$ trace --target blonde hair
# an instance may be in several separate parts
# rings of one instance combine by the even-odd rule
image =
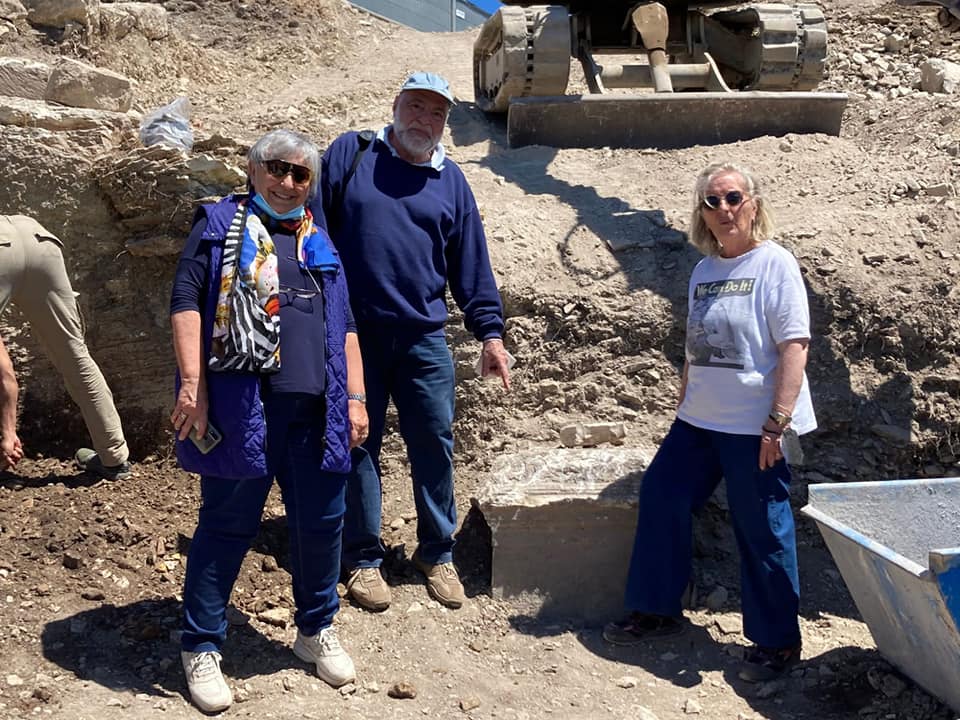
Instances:
[[[707,187],[714,178],[722,174],[735,173],[743,179],[745,193],[754,202],[756,213],[751,230],[751,239],[758,244],[773,236],[774,226],[773,218],[756,177],[752,171],[745,167],[731,162],[709,164],[698,176],[695,185],[689,236],[690,241],[703,255],[718,256],[722,247],[707,226],[702,215],[704,208],[703,202]]]

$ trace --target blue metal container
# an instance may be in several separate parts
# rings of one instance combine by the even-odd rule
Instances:
[[[960,478],[823,484],[809,485],[809,503],[801,512],[815,520],[853,598],[881,653],[919,685],[960,712]]]

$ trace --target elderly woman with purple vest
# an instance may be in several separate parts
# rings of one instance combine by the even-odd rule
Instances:
[[[181,657],[191,698],[206,713],[227,709],[233,698],[219,667],[227,627],[226,608],[243,559],[258,530],[262,511],[275,478],[281,490],[289,529],[290,561],[298,634],[292,650],[334,688],[355,680],[354,663],[339,643],[333,621],[340,604],[337,591],[347,472],[350,468],[350,449],[365,440],[368,428],[360,351],[340,259],[326,232],[323,218],[315,218],[307,208],[319,181],[320,151],[307,137],[292,131],[274,130],[261,137],[248,153],[249,193],[230,196],[199,209],[178,266],[172,294],[171,319],[178,370],[176,404],[170,419],[176,431],[177,458],[184,469],[200,474],[202,503],[188,559],[183,595],[184,614]]]

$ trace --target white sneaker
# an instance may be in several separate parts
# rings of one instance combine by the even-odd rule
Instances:
[[[181,651],[181,658],[190,694],[195,706],[207,713],[219,712],[228,708],[232,703],[232,694],[223,677],[220,668],[221,655],[215,651],[197,652]]]
[[[317,675],[333,687],[338,687],[355,681],[356,677],[354,662],[339,643],[336,631],[333,627],[328,627],[313,636],[307,636],[298,631],[298,634],[293,649],[297,657],[306,662],[315,664]]]

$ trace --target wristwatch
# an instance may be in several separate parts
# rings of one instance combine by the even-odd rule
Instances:
[[[768,416],[776,425],[782,429],[786,427],[792,420],[791,416],[781,412],[773,411]]]
[[[350,400],[354,400],[366,404],[366,397],[365,393],[348,393],[347,397]]]

